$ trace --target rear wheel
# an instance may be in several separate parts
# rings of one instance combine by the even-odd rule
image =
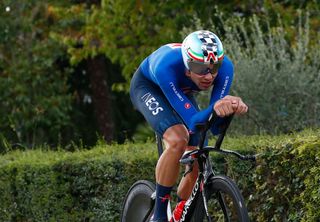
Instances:
[[[214,176],[205,189],[206,193],[206,197],[208,209],[210,220],[208,219],[203,202],[199,197],[192,221],[195,222],[216,221],[221,222],[237,221],[238,222],[248,222],[249,218],[247,210],[242,196],[239,189],[236,185],[230,178],[223,176]]]
[[[155,186],[152,182],[144,180],[139,180],[131,186],[125,198],[123,205],[123,209],[121,217],[121,222],[142,222],[149,221],[152,214],[153,209],[154,205],[154,202],[151,197],[155,190]]]

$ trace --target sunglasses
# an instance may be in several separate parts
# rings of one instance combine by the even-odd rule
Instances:
[[[217,73],[218,70],[221,65],[221,63],[215,64],[212,66],[211,64],[211,68],[209,64],[205,64],[192,61],[189,61],[188,63],[190,71],[191,71],[199,75],[205,75],[209,73],[213,74]]]

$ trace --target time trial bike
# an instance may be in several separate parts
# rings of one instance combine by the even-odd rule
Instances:
[[[248,213],[244,199],[238,187],[232,179],[224,175],[219,175],[215,173],[213,163],[209,155],[210,152],[216,152],[227,155],[232,155],[242,160],[248,160],[255,161],[256,155],[243,155],[235,151],[227,150],[220,148],[233,116],[226,117],[218,137],[214,146],[205,146],[206,136],[207,132],[216,120],[218,116],[213,112],[206,123],[200,126],[201,135],[198,147],[198,149],[184,153],[179,163],[189,165],[189,170],[185,174],[191,171],[193,163],[197,160],[199,168],[198,177],[194,186],[191,194],[184,206],[179,222],[183,222],[188,221],[192,222],[213,221],[234,221],[245,222],[249,221]],[[153,212],[155,203],[155,184],[146,180],[139,180],[132,185],[127,194],[124,200],[121,216],[121,222],[149,222]],[[157,141],[159,156],[163,150],[161,138],[157,136]],[[171,221],[172,215],[170,202],[167,211],[168,221]]]

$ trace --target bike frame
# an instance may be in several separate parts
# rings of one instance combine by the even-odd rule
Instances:
[[[204,206],[208,220],[211,221],[208,211],[207,203],[206,198],[206,194],[205,190],[207,186],[208,181],[215,175],[212,166],[209,156],[209,152],[215,150],[219,150],[227,130],[233,117],[233,114],[225,119],[225,123],[222,128],[222,131],[218,138],[216,142],[215,147],[208,146],[204,147],[207,132],[215,121],[219,118],[213,113],[209,118],[209,119],[205,125],[199,126],[201,129],[201,135],[199,143],[199,149],[189,153],[189,156],[196,154],[198,156],[197,160],[199,168],[198,177],[196,182],[193,188],[191,195],[188,199],[184,207],[182,215],[180,222],[190,221],[192,217],[197,201],[200,201],[200,198],[203,202]],[[222,210],[225,212],[225,209]]]
[[[195,160],[198,162],[199,170],[197,179],[190,196],[186,202],[183,210],[182,215],[180,222],[190,221],[193,215],[196,205],[197,201],[202,200],[204,205],[205,210],[208,221],[211,221],[208,211],[207,203],[206,198],[206,189],[211,178],[215,176],[210,158],[208,153],[212,151],[217,152],[224,154],[230,154],[235,156],[243,160],[255,160],[255,156],[244,156],[234,151],[220,149],[222,143],[227,130],[233,118],[233,115],[225,118],[225,122],[221,128],[221,132],[217,139],[214,147],[210,146],[204,146],[206,138],[207,132],[211,127],[213,123],[218,119],[217,115],[213,112],[210,116],[208,121],[204,125],[198,126],[201,130],[201,135],[199,143],[199,149],[194,150],[190,151],[181,158],[180,162],[188,165],[192,165]],[[161,136],[156,135],[159,157],[163,151]],[[218,194],[218,200],[223,208],[222,210],[226,216],[227,214],[226,206],[222,197],[221,194]],[[197,156],[197,158],[193,158],[192,156]]]

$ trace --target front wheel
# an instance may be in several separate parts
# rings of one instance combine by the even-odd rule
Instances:
[[[154,203],[151,197],[152,195],[155,191],[155,186],[152,182],[144,180],[139,180],[131,186],[125,198],[123,205],[121,217],[121,222],[142,222],[149,221],[153,208]]]
[[[230,178],[223,176],[214,176],[207,184],[205,188],[205,193],[206,199],[209,218],[208,218],[202,198],[199,198],[193,217],[192,221],[195,222],[216,221],[227,222],[231,221],[244,222],[248,222],[249,218],[247,210],[242,196],[239,189],[236,185]]]

